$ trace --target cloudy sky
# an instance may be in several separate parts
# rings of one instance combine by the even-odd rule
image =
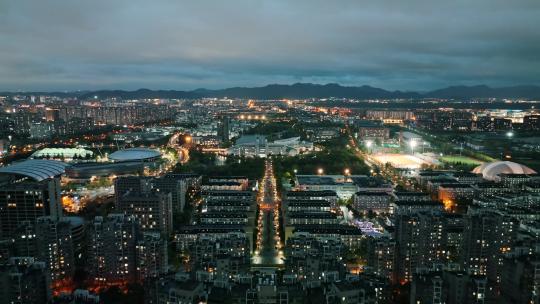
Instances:
[[[422,0],[334,0],[190,0],[151,1],[127,0],[0,0],[0,90],[38,90],[133,89],[141,88],[166,89],[222,88],[232,86],[255,86],[273,83],[313,82],[352,85],[369,85],[390,89],[428,90],[449,85],[482,84],[497,86],[520,84],[540,84],[540,0],[462,0],[444,1]]]

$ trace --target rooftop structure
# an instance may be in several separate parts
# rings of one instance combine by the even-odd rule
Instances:
[[[65,170],[68,165],[62,162],[49,160],[28,160],[13,164],[12,165],[0,168],[0,174],[8,174],[28,177],[33,179],[38,182],[64,174]]]
[[[69,178],[80,179],[90,178],[94,176],[107,176],[116,175],[131,174],[144,171],[144,164],[138,161],[127,162],[115,163],[97,163],[93,162],[89,163],[80,163],[74,164],[66,169],[66,174]]]
[[[355,177],[366,177],[364,176],[356,176],[334,175],[297,175],[296,178],[296,190],[307,191],[322,191],[326,190],[335,191],[339,197],[343,199],[347,199],[351,197],[357,190],[358,192],[358,188],[353,182]]]
[[[313,150],[313,143],[300,140],[300,137],[295,137],[277,140],[269,143],[264,135],[244,135],[237,140],[235,145],[229,149],[228,153],[233,155],[242,156],[255,157],[253,156],[265,157],[268,155],[286,155],[293,156],[304,152]]]

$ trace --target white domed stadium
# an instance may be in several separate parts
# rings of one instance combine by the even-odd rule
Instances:
[[[489,180],[498,180],[500,174],[535,174],[536,172],[530,168],[526,166],[514,162],[506,161],[494,161],[496,162],[485,163],[475,168],[472,172],[478,174],[482,174],[483,178]]]
[[[109,159],[115,162],[140,161],[141,162],[152,162],[157,160],[161,158],[161,153],[157,150],[145,148],[130,148],[128,149],[120,150],[113,153],[109,155]]]

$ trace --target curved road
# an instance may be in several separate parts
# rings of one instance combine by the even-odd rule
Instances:
[[[178,140],[180,135],[180,133],[175,133],[169,140],[167,146],[172,148],[176,150],[179,156],[179,162],[183,164],[187,163],[189,160],[189,149],[178,144]]]

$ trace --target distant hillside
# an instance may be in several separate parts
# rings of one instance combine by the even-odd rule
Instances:
[[[413,92],[389,91],[368,86],[352,87],[343,86],[336,84],[328,84],[324,85],[305,83],[298,83],[291,85],[284,85],[274,84],[261,87],[250,88],[238,87],[219,90],[209,90],[201,89],[194,91],[201,95],[209,97],[224,97],[264,99],[277,99],[288,98],[293,99],[316,98],[326,98],[330,97],[345,98],[370,99],[375,98],[417,98],[421,96],[417,93]]]
[[[190,92],[186,91],[166,90],[158,90],[140,89],[135,91],[111,90],[104,90],[88,92],[79,96],[80,99],[89,99],[98,96],[98,98],[108,98],[115,97],[123,99],[152,99],[156,98],[171,99],[186,99],[197,98],[201,97],[192,91]]]
[[[325,84],[298,83],[290,85],[273,84],[261,87],[236,87],[216,90],[200,89],[189,91],[140,89],[135,91],[113,90],[101,90],[97,91],[52,93],[34,92],[18,93],[12,92],[0,93],[0,95],[14,95],[18,94],[37,95],[49,94],[64,97],[77,97],[81,99],[89,99],[94,97],[103,98],[117,97],[124,99],[150,99],[154,98],[187,99],[210,97],[248,98],[259,99],[281,99],[330,98],[328,97],[363,99],[407,99],[430,98],[462,99],[481,98],[519,98],[540,100],[540,86],[528,85],[496,88],[492,88],[484,85],[472,86],[453,86],[424,93],[408,91],[390,91],[369,86],[342,86],[338,84]]]
[[[439,98],[454,98],[458,99],[477,98],[517,98],[540,99],[540,86],[517,86],[509,87],[493,88],[483,85],[479,85],[477,86],[454,86],[429,92],[424,96]]]
[[[35,91],[15,92],[11,92],[3,91],[5,92],[0,92],[0,96],[17,96],[15,95],[38,96],[45,95],[52,96],[56,96],[62,98],[78,97],[82,94],[86,93],[86,91],[63,92],[39,91]]]

